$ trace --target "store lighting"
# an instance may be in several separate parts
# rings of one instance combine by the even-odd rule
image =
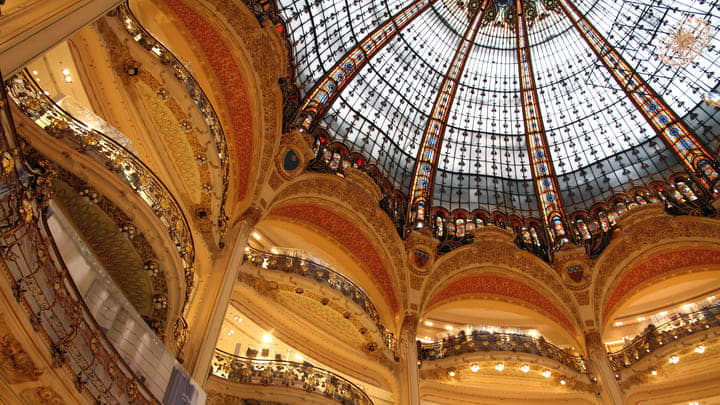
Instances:
[[[478,372],[480,368],[480,366],[476,364],[474,364],[470,366],[471,371],[474,372]]]
[[[252,235],[255,240],[260,241],[262,239],[260,235],[260,234],[256,233],[258,232],[253,232]]]
[[[450,325],[446,325],[445,328],[446,330],[451,331],[453,330],[453,327]]]
[[[430,321],[425,321],[424,324],[425,326],[432,327],[433,325],[434,324]]]
[[[616,327],[623,326],[623,322],[622,321],[618,321],[614,323],[616,324],[615,325]]]
[[[560,380],[560,384],[564,386],[565,384],[566,386],[566,381],[564,380]]]
[[[65,76],[69,76],[70,74],[70,70],[66,68],[62,70],[62,74]]]
[[[705,347],[704,345],[699,345],[694,350],[696,353],[700,354],[704,353],[706,348]]]
[[[551,376],[551,372],[548,370],[546,370],[541,373],[541,374],[543,377],[548,378]]]
[[[654,377],[655,376],[658,374],[657,370],[652,370],[651,373]]]
[[[455,372],[451,370],[452,371],[448,371],[450,372],[448,373],[450,377],[454,377],[455,376]]]
[[[672,364],[677,364],[679,361],[679,356],[675,355],[669,358],[669,363]]]
[[[69,76],[65,76],[65,79],[64,77],[65,82],[70,83],[72,82],[72,78]]]
[[[294,357],[295,357],[295,358],[298,362],[302,362],[303,360],[303,356],[301,355],[302,354],[296,353]]]
[[[269,344],[272,343],[273,339],[271,334],[265,334],[262,338],[263,343]]]
[[[504,367],[504,364],[502,363],[498,363],[495,365],[495,369],[498,371],[503,371]]]
[[[642,317],[638,317],[637,320],[638,322],[642,322],[642,321],[646,320],[646,318],[641,316]]]
[[[525,364],[520,367],[520,370],[524,373],[525,373],[529,372],[530,368],[529,365]]]

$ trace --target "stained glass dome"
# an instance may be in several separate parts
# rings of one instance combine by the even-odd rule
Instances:
[[[306,100],[298,119],[306,131],[324,127],[332,138],[373,162],[409,199],[427,179],[427,206],[498,211],[542,218],[542,170],[532,157],[540,151],[547,159],[548,188],[559,188],[560,200],[568,212],[583,210],[633,186],[646,185],[688,168],[681,153],[672,148],[673,141],[663,128],[682,118],[689,136],[688,151],[696,142],[715,157],[720,133],[720,114],[703,99],[716,89],[720,75],[720,9],[716,1],[694,0],[522,0],[516,0],[324,1],[304,2],[280,0],[280,13],[287,25],[297,70],[297,83]],[[428,178],[417,181],[428,146],[437,154],[428,158]],[[669,123],[652,124],[663,111],[668,108]],[[539,128],[538,145],[529,145],[529,134]]]

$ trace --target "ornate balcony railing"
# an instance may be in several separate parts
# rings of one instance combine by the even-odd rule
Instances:
[[[381,322],[379,314],[376,308],[362,288],[358,286],[345,276],[327,267],[308,260],[297,257],[270,253],[250,248],[245,255],[245,260],[260,268],[272,270],[278,270],[291,273],[320,282],[342,293],[361,307],[364,311],[375,323],[387,347],[394,353],[396,345],[394,335],[387,330]]]
[[[116,14],[124,28],[132,38],[152,55],[158,58],[164,65],[168,65],[174,73],[176,79],[182,83],[205,121],[210,133],[213,137],[223,175],[223,188],[219,212],[218,225],[220,229],[220,240],[222,241],[227,229],[227,219],[225,208],[229,183],[229,161],[228,148],[225,135],[219,118],[208,98],[197,81],[181,61],[159,41],[152,36],[138,21],[126,2],[116,9]]]
[[[45,212],[50,196],[48,188],[52,174],[51,165],[41,161],[39,167],[30,167],[23,157],[18,146],[4,90],[0,89],[2,96],[0,100],[0,133],[0,239],[0,256],[5,264],[0,272],[9,280],[16,300],[25,310],[34,329],[50,347],[55,367],[62,367],[75,377],[75,386],[79,393],[88,393],[98,403],[117,403],[150,404],[159,403],[127,364],[122,360],[91,315],[67,270],[59,254],[45,222]]]
[[[185,304],[189,297],[193,286],[195,249],[191,231],[186,218],[178,203],[164,184],[140,159],[116,142],[97,131],[84,125],[58,106],[37,87],[28,73],[24,72],[14,76],[5,83],[9,95],[22,111],[50,136],[61,140],[73,148],[106,167],[109,174],[113,174],[123,181],[149,206],[160,221],[175,244],[185,272]],[[185,322],[181,317],[177,322],[174,334],[179,348],[185,344]]]
[[[348,380],[329,371],[304,363],[275,360],[258,359],[235,356],[218,349],[216,349],[212,364],[212,373],[217,376],[232,381],[244,384],[271,385],[300,389],[308,392],[321,394],[344,405],[373,405],[372,401],[362,389]]]
[[[631,343],[615,353],[608,353],[608,357],[613,368],[617,373],[624,368],[629,367],[654,351],[680,338],[694,334],[710,328],[720,326],[720,302],[695,312],[689,313],[655,327],[649,326],[646,333],[633,339]]]
[[[419,360],[436,360],[462,354],[487,351],[497,351],[520,352],[532,354],[552,359],[580,373],[587,373],[587,368],[583,356],[575,356],[548,342],[543,337],[535,338],[527,335],[498,333],[491,333],[474,330],[472,334],[452,336],[440,342],[420,344],[418,354]]]

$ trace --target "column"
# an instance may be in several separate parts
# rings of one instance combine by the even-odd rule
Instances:
[[[0,70],[5,78],[45,52],[77,31],[93,22],[121,4],[121,0],[51,0],[53,1],[30,2],[5,11],[0,19],[2,30],[0,37]]]
[[[234,244],[226,247],[221,257],[213,263],[204,286],[192,302],[193,310],[191,316],[189,330],[189,339],[184,351],[185,368],[200,385],[204,385],[208,377],[213,356],[230,299],[241,268],[249,235],[251,231],[260,218],[260,211],[251,207],[244,213],[228,235],[227,240],[234,240]]]
[[[400,403],[410,405],[420,405],[419,381],[418,358],[416,339],[418,323],[418,318],[414,315],[406,315],[403,321],[400,333],[399,342],[400,369],[401,369],[399,385],[400,387]]]
[[[602,402],[607,404],[616,405],[625,405],[625,396],[620,387],[617,379],[608,359],[604,346],[603,346],[599,332],[596,331],[585,334],[586,345],[589,357],[588,362],[588,366],[591,373],[597,377],[599,386],[602,387]]]

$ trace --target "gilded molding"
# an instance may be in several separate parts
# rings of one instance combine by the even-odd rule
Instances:
[[[720,245],[720,221],[713,219],[686,216],[672,217],[664,213],[649,213],[640,220],[633,220],[628,227],[621,221],[622,233],[614,239],[597,260],[592,270],[593,278],[591,286],[592,300],[596,320],[600,325],[601,312],[608,294],[608,290],[613,282],[645,256],[652,256],[655,249],[671,246],[681,243],[686,245],[691,244],[697,247],[707,247]]]
[[[377,188],[369,177],[363,173],[355,171],[357,176],[351,174],[344,180],[336,176],[317,174],[303,174],[295,180],[287,183],[278,191],[269,205],[268,212],[279,205],[288,205],[287,201],[292,199],[303,198],[313,201],[323,201],[325,205],[330,205],[333,210],[351,218],[359,215],[365,224],[369,225],[370,234],[375,235],[378,243],[376,249],[384,251],[385,260],[390,266],[389,271],[396,280],[395,290],[401,294],[407,290],[406,261],[406,253],[403,242],[386,213],[379,208],[377,195],[365,186],[366,181],[355,181],[365,178]]]
[[[175,172],[183,187],[182,193],[188,209],[192,211],[192,222],[209,243],[219,237],[218,222],[213,219],[218,218],[221,198],[216,198],[213,191],[214,187],[222,187],[223,182],[221,169],[209,163],[208,143],[201,139],[201,132],[192,125],[192,115],[186,112],[172,92],[168,92],[162,80],[157,78],[138,61],[133,58],[127,41],[122,41],[106,20],[100,19],[96,24],[97,30],[105,44],[110,62],[118,78],[123,81],[124,87],[131,97],[139,101],[137,108],[144,108],[153,126],[161,134],[158,139],[162,139],[169,151],[168,158],[173,161],[173,165],[167,165],[167,169]],[[138,67],[138,73],[134,76],[129,76],[126,72],[128,64]],[[139,55],[144,61],[146,55]],[[198,173],[196,179],[192,172]],[[168,68],[160,67],[161,71]]]
[[[35,363],[24,349],[21,343],[12,335],[7,324],[4,319],[0,315],[0,371],[6,380],[11,384],[15,384],[36,381],[42,375],[43,371],[36,367]]]
[[[285,71],[287,64],[282,56],[286,51],[277,32],[271,27],[259,29],[257,20],[254,15],[242,2],[227,0],[206,0],[203,2],[214,7],[216,16],[223,21],[225,26],[232,28],[233,38],[241,43],[243,50],[243,54],[248,56],[252,65],[252,69],[258,76],[257,85],[262,101],[262,133],[260,139],[264,139],[262,156],[258,161],[258,173],[252,184],[256,184],[253,196],[253,201],[258,199],[264,183],[269,176],[271,171],[273,157],[280,143],[282,132],[282,97],[278,79],[285,76]]]
[[[534,284],[550,290],[555,294],[543,294],[551,298],[558,308],[562,308],[574,318],[576,323],[580,324],[580,316],[574,304],[574,300],[554,270],[536,256],[518,249],[511,243],[501,238],[494,240],[484,238],[471,244],[455,250],[441,257],[436,263],[432,273],[426,280],[423,292],[423,301],[426,305],[432,295],[438,291],[441,284],[445,285],[451,281],[472,274],[482,273],[484,268],[493,269],[501,268],[509,270],[513,273],[506,273],[505,276],[523,279],[531,278]]]

